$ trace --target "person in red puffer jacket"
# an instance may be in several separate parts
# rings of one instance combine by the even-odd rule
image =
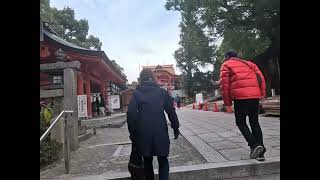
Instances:
[[[266,87],[265,80],[261,72],[257,66],[252,62],[239,59],[237,53],[233,50],[229,50],[225,55],[225,62],[221,65],[220,74],[220,89],[224,102],[225,106],[232,106],[232,101],[234,102],[235,116],[236,120],[236,124],[250,147],[251,151],[250,158],[253,159],[264,160],[264,154],[266,150],[263,144],[263,140],[262,131],[258,121],[259,104],[259,100],[266,96]],[[249,120],[251,131],[250,130],[246,123],[246,116],[249,116]]]

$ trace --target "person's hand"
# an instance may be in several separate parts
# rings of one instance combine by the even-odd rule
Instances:
[[[262,101],[266,100],[266,97],[265,96],[261,96],[260,100]]]
[[[180,133],[179,129],[175,129],[174,132],[174,139],[178,139],[178,137]]]

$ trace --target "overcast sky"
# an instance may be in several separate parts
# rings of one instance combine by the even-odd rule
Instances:
[[[180,46],[178,44],[180,31],[179,24],[181,18],[179,12],[173,11],[167,11],[164,7],[166,0],[50,0],[51,6],[61,9],[67,6],[75,10],[75,15],[76,19],[86,18],[89,23],[89,34],[99,37],[103,45],[102,48],[110,59],[114,59],[119,65],[123,67],[129,83],[136,81],[139,73],[139,66],[145,65],[174,64],[175,69],[178,74],[181,72],[175,67],[176,63],[172,53]]]

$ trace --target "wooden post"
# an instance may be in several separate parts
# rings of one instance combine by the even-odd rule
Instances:
[[[69,117],[67,113],[65,114],[64,123],[64,158],[65,164],[66,174],[69,174],[70,166],[70,152],[69,137],[69,133],[68,126],[69,128],[68,121],[68,117]]]
[[[68,133],[70,148],[71,150],[75,150],[79,148],[78,131],[78,124],[77,109],[78,111],[77,104],[77,73],[75,69],[70,68],[66,68],[65,70],[64,68],[64,101],[63,99],[64,106],[64,110],[72,110],[75,112],[68,116]]]

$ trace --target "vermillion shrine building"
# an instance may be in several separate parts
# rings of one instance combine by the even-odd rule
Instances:
[[[68,106],[72,106],[72,109],[77,110],[77,95],[86,95],[87,99],[87,108],[88,118],[92,118],[92,102],[97,98],[103,98],[107,105],[108,103],[108,95],[114,91],[121,91],[120,87],[126,83],[126,79],[112,63],[104,51],[94,50],[83,48],[70,43],[59,37],[50,27],[47,23],[42,22],[40,26],[41,31],[40,34],[40,98],[42,99],[64,97],[64,104],[68,103]],[[66,85],[70,85],[67,88]]]
[[[150,66],[142,66],[144,70],[145,69],[150,69],[154,74],[155,80],[160,86],[162,88],[168,91],[170,95],[171,93],[172,95],[173,90],[175,90],[177,85],[180,83],[180,76],[176,75],[175,71],[172,64],[168,65],[164,65]]]

